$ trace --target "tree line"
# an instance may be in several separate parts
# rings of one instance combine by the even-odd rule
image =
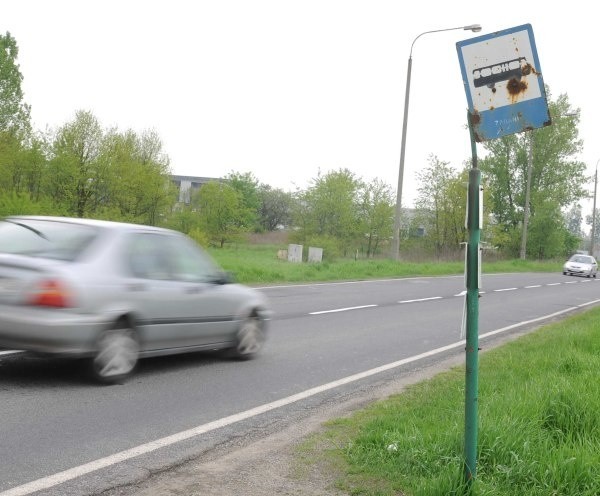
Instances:
[[[191,235],[201,243],[219,246],[241,239],[245,233],[289,228],[291,242],[323,247],[327,257],[388,255],[390,247],[396,194],[392,187],[377,178],[367,182],[344,167],[314,177],[307,188],[289,192],[262,183],[250,172],[233,171],[202,186],[185,205],[177,202],[177,190],[172,181],[169,158],[155,130],[137,131],[103,127],[91,111],[77,110],[73,119],[54,130],[42,132],[32,129],[29,104],[24,103],[16,40],[8,33],[0,37],[0,216],[31,213],[99,218],[170,227]],[[585,165],[576,159],[583,145],[578,136],[579,114],[573,111],[565,94],[553,101],[548,90],[552,126],[487,142],[479,165],[483,173],[485,223],[483,233],[484,242],[510,257],[518,255],[523,225],[527,184],[530,192],[527,256],[541,259],[566,255],[581,244],[582,230],[581,200],[589,196],[590,178],[585,175]],[[458,253],[467,233],[464,226],[469,159],[458,168],[432,154],[417,174],[418,194],[414,209],[403,209],[400,249],[441,257]],[[531,180],[526,179],[531,164]]]

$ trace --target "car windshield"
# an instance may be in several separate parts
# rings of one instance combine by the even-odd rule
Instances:
[[[69,261],[74,261],[90,244],[97,234],[97,230],[90,226],[79,224],[45,220],[36,220],[16,218],[8,218],[0,221],[0,253],[8,253],[32,256]]]
[[[572,262],[590,264],[592,264],[592,257],[588,256],[580,255],[575,255],[569,260]]]

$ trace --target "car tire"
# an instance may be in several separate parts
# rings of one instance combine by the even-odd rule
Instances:
[[[568,275],[566,271],[563,271],[563,275]]]
[[[139,343],[135,331],[123,323],[118,325],[113,329],[102,332],[97,341],[95,353],[91,360],[91,368],[93,376],[99,383],[110,384],[123,383],[133,372],[137,364],[139,356]]]
[[[227,354],[229,357],[241,360],[248,360],[257,356],[263,348],[266,337],[264,327],[264,322],[254,315],[243,320],[236,335],[235,341],[235,345],[229,349]]]

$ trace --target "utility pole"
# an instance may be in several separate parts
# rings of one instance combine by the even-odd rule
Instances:
[[[533,161],[533,130],[529,130],[528,135],[528,150],[527,169],[526,192],[524,210],[524,217],[522,233],[522,238],[520,252],[520,259],[526,259],[526,253],[527,235],[530,210],[530,197],[531,181]]]
[[[594,198],[593,202],[592,223],[592,228],[590,238],[590,254],[594,257],[595,238],[596,220],[596,201],[597,189],[598,163],[600,162],[600,158],[596,165],[595,175]]]

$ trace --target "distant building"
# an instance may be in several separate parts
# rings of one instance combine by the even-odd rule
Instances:
[[[219,181],[219,178],[215,178],[191,176],[171,175],[171,179],[173,183],[177,187],[179,192],[178,199],[178,203],[189,204],[193,193],[200,189],[202,185],[212,181]]]

